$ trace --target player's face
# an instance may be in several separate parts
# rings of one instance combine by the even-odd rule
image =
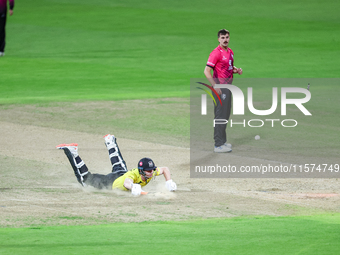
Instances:
[[[219,42],[221,47],[223,48],[227,48],[229,43],[230,38],[229,34],[223,35],[221,34],[218,39]]]
[[[155,170],[150,170],[148,171],[144,170],[145,174],[147,178],[151,178],[153,174],[153,171]]]

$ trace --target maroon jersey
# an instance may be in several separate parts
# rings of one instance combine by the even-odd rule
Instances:
[[[7,11],[7,1],[9,1],[11,11],[12,9],[13,11],[14,5],[14,0],[0,0],[0,13],[6,13]]]
[[[234,62],[233,51],[229,48],[226,50],[219,46],[213,50],[209,56],[207,64],[207,66],[211,67],[214,71],[213,73],[213,77],[217,83],[222,84],[230,84],[232,83],[233,75],[233,68]]]

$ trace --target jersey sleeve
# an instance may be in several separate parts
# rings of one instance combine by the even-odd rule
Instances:
[[[218,61],[220,56],[218,55],[220,55],[218,51],[214,50],[213,50],[209,56],[207,63],[207,67],[208,66],[214,69],[216,64],[217,64]]]
[[[160,174],[160,172],[158,168],[157,168],[154,174],[154,176],[159,176]]]

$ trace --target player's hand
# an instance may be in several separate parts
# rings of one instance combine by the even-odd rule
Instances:
[[[131,191],[132,195],[136,196],[140,196],[142,191],[141,186],[140,184],[132,184],[132,186]]]
[[[215,88],[215,90],[220,96],[222,93],[222,92],[220,88]]]
[[[13,10],[9,10],[10,17],[11,16],[13,15]]]
[[[238,68],[237,71],[237,72],[240,76],[243,72],[242,68]]]
[[[167,181],[166,182],[166,186],[170,192],[175,191],[177,190],[177,186],[175,182],[174,183],[171,179]]]

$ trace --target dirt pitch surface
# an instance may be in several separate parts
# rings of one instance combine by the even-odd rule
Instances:
[[[43,119],[39,119],[39,125],[34,121],[30,124],[26,121],[17,121],[28,117],[26,113],[19,111],[16,107],[1,111],[0,128],[1,135],[0,146],[0,227],[22,227],[48,225],[102,224],[116,222],[131,222],[167,220],[181,220],[216,217],[230,217],[246,215],[304,215],[334,212],[340,212],[340,183],[337,179],[190,179],[189,166],[189,148],[161,144],[122,138],[118,138],[118,143],[129,168],[134,168],[139,159],[146,156],[153,158],[157,166],[169,166],[173,180],[178,184],[178,191],[171,193],[166,190],[163,176],[156,177],[145,189],[150,194],[139,197],[132,197],[128,192],[116,191],[101,191],[90,188],[83,188],[78,183],[63,151],[55,149],[56,145],[62,143],[78,143],[80,155],[92,172],[106,174],[110,172],[110,163],[102,135],[41,126]],[[252,160],[244,157],[245,162]],[[115,131],[107,130],[108,134]]]

